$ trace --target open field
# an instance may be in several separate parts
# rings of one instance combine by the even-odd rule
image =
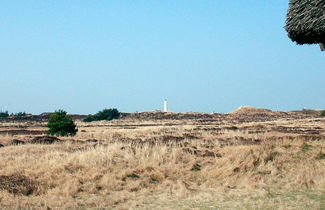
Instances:
[[[126,114],[119,120],[86,123],[77,121],[79,131],[75,137],[65,137],[49,144],[41,144],[35,141],[35,136],[45,136],[46,130],[45,121],[8,121],[0,123],[0,167],[0,209],[23,208],[44,209],[69,208],[166,209],[235,209],[325,209],[325,118],[318,117],[318,113],[288,112],[275,112],[253,109],[241,109],[231,114],[211,114],[189,113],[179,114],[158,112]]]

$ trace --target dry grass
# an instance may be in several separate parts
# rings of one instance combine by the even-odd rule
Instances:
[[[325,121],[321,118],[298,119],[283,119],[274,121],[235,123],[230,121],[174,120],[119,120],[108,122],[86,123],[78,122],[79,131],[76,137],[63,138],[64,142],[49,145],[29,144],[15,146],[10,144],[11,139],[19,139],[28,142],[34,135],[19,135],[3,134],[0,138],[0,143],[7,146],[0,148],[0,208],[16,208],[75,208],[162,209],[213,209],[217,207],[223,209],[253,209],[257,208],[270,209],[320,209],[325,206],[325,143],[324,139]],[[41,124],[34,124],[23,128],[31,130],[46,130]],[[19,129],[19,125],[8,123],[3,130],[11,126]],[[93,138],[99,141],[85,141]]]

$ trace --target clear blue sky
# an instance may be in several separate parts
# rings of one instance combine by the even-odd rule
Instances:
[[[178,112],[194,111],[203,112],[228,112],[242,105],[248,105],[276,110],[295,110],[305,108],[325,108],[325,53],[320,51],[317,45],[299,46],[289,40],[284,29],[285,17],[289,0],[256,1],[250,0],[231,1],[211,0],[202,1],[194,0],[138,0],[90,0],[0,0],[0,108],[13,112],[24,111],[37,114],[62,108],[71,113],[94,113],[104,108],[115,107],[124,112],[144,111],[161,109],[165,98],[169,100],[170,110]]]

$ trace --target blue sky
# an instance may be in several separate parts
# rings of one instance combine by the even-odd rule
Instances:
[[[323,90],[325,82],[325,55],[317,45],[299,46],[289,40],[284,29],[285,16],[289,1],[282,0],[264,1],[248,0],[232,1],[210,0],[203,1],[185,0],[144,1],[124,0],[115,1],[103,0],[27,0],[1,0],[0,8],[0,109],[12,112],[26,111],[36,114],[63,108],[70,113],[94,113],[104,108],[114,107],[124,112],[146,111],[162,109],[163,99],[168,98],[171,111],[182,112],[190,111],[205,112],[228,112],[242,105],[248,105],[276,110],[295,110],[305,108],[325,109],[325,94]]]

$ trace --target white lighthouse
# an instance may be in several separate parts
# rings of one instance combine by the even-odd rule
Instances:
[[[166,98],[164,101],[164,107],[163,111],[166,112],[168,112],[168,102]]]

